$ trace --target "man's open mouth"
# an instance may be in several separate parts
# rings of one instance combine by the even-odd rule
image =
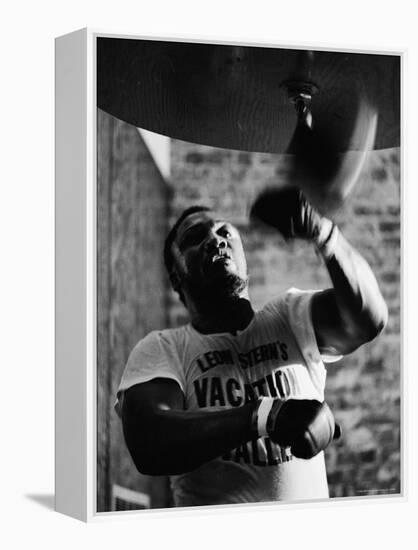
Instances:
[[[215,253],[211,258],[211,262],[212,264],[219,261],[227,261],[232,259],[228,253]]]
[[[204,269],[207,273],[212,272],[212,268],[224,266],[226,267],[231,261],[232,263],[232,258],[230,254],[226,252],[220,251],[219,250],[206,257],[204,264]]]

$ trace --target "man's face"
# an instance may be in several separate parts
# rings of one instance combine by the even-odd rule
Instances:
[[[239,232],[233,225],[209,211],[204,211],[192,214],[185,218],[179,227],[172,248],[174,260],[174,268],[183,290],[189,290],[192,294],[207,293],[224,294],[228,295],[241,293],[247,285],[247,268],[244,250]]]

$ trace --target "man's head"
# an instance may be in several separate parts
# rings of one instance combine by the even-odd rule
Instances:
[[[165,264],[173,287],[179,294],[183,302],[187,304],[187,297],[197,304],[214,300],[240,296],[247,288],[248,279],[246,261],[241,239],[238,230],[231,224],[221,217],[216,215],[211,209],[203,206],[194,206],[184,211],[168,234],[165,244],[164,253]]]

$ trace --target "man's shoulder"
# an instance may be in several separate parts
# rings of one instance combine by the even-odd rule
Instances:
[[[294,309],[295,305],[303,302],[309,303],[312,296],[319,290],[302,290],[294,287],[290,287],[273,298],[268,301],[260,311],[261,314],[269,313],[272,314],[285,314]]]
[[[287,301],[292,298],[292,296],[301,291],[298,289],[292,287],[277,294],[266,302],[260,311],[261,312],[272,310],[285,307]]]
[[[143,349],[166,343],[175,342],[184,338],[187,332],[187,325],[177,327],[153,330],[148,333],[137,342],[133,349]]]

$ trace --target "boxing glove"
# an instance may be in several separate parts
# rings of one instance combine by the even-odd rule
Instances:
[[[279,399],[267,398],[261,398],[255,414],[256,432],[258,436],[269,436],[271,440],[283,447],[290,447],[292,454],[296,457],[306,459],[312,458],[327,447],[333,439],[341,437],[341,429],[335,422],[332,412],[326,403],[315,400],[300,400],[290,399],[284,402]]]
[[[293,187],[267,189],[258,196],[251,209],[249,217],[253,220],[258,220],[276,229],[282,234],[285,239],[299,238],[304,239],[311,240],[316,244],[318,248],[322,248],[330,239],[337,229],[333,222],[327,218],[322,216],[316,209],[312,207],[300,189]]]

